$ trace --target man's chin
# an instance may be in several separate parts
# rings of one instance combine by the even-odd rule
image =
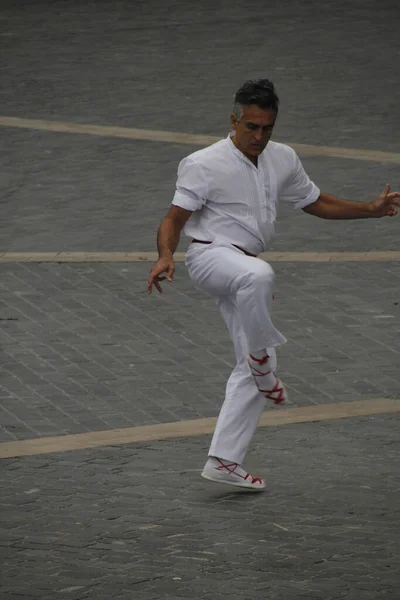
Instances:
[[[260,155],[264,150],[266,146],[254,146],[249,148],[249,154],[256,157]]]

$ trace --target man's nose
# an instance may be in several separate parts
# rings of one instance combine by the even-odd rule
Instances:
[[[257,141],[261,141],[263,136],[262,131],[261,129],[257,129],[255,133],[255,137]]]

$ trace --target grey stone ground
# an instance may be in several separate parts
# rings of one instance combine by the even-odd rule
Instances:
[[[0,539],[3,562],[2,598],[19,600],[37,598],[144,600],[187,599],[398,599],[398,468],[395,451],[398,434],[398,417],[380,417],[258,430],[248,464],[270,481],[268,493],[255,497],[212,488],[198,478],[210,438],[203,437],[2,461],[3,528]],[[226,135],[232,93],[248,77],[269,76],[276,84],[283,100],[275,140],[399,152],[399,44],[395,26],[400,10],[395,0],[338,2],[190,2],[19,1],[3,0],[0,9],[1,78],[0,115],[222,135]],[[212,301],[190,285],[183,266],[179,265],[175,282],[161,298],[144,294],[148,264],[60,265],[1,264],[0,269],[1,442],[217,415],[233,358],[230,341]],[[155,231],[171,200],[178,161],[196,147],[2,128],[0,138],[0,251],[154,251]],[[277,263],[276,322],[290,340],[280,353],[280,373],[289,386],[293,406],[399,395],[399,263],[299,264]],[[400,220],[329,223],[282,209],[273,250],[398,250]],[[358,200],[373,198],[388,180],[395,188],[400,186],[398,165],[309,157],[303,161],[312,178],[325,190]]]
[[[224,599],[323,600],[397,600],[399,575],[398,548],[399,508],[398,497],[398,416],[378,416],[340,421],[258,429],[248,464],[258,473],[267,475],[268,490],[263,494],[240,493],[205,482],[198,475],[210,439],[202,436],[195,438],[6,460],[3,465],[5,524],[2,538],[4,598],[92,600]]]
[[[398,69],[399,43],[393,29],[399,16],[397,0],[285,1],[233,3],[228,0],[202,0],[194,4],[180,0],[158,0],[114,1],[111,6],[107,0],[42,0],[33,6],[29,0],[2,0],[4,62],[1,103],[3,114],[39,118],[225,135],[226,128],[225,114],[230,111],[233,92],[247,77],[268,76],[276,82],[282,98],[282,112],[278,131],[280,139],[300,142],[398,151],[398,138],[395,134],[400,90]]]
[[[3,418],[2,441],[23,438],[147,424],[216,415],[222,402],[226,380],[234,363],[232,345],[224,323],[211,298],[191,285],[183,264],[178,264],[176,278],[162,296],[146,294],[148,264],[36,264],[0,264],[2,299],[0,307],[3,373],[0,383],[0,402]],[[276,263],[277,285],[274,315],[275,324],[289,337],[289,343],[279,349],[280,373],[288,387],[292,405],[297,406],[386,396],[397,397],[400,389],[399,356],[399,317],[400,263],[374,263],[322,264]]]

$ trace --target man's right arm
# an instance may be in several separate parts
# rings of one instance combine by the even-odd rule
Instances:
[[[167,273],[167,280],[172,281],[175,270],[173,255],[179,243],[181,231],[187,221],[191,215],[193,211],[187,210],[173,204],[159,227],[157,238],[157,242],[159,257],[158,261],[154,264],[151,270],[148,282],[148,292],[151,293],[153,284],[160,293],[163,293],[159,281],[165,280],[165,277],[160,278],[161,273]]]
[[[159,258],[171,256],[173,255],[179,243],[181,230],[193,212],[174,205],[173,204],[162,222],[159,228],[157,238],[157,243]]]

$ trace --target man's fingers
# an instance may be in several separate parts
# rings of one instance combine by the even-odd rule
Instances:
[[[400,207],[400,197],[393,197],[391,198],[386,198],[385,203],[387,205],[391,207],[396,207],[396,206]]]
[[[162,289],[157,279],[156,281],[155,279],[154,284],[159,293],[163,293]]]
[[[152,286],[154,285],[158,290],[161,294],[162,291],[160,287],[158,282],[166,278],[159,278],[157,275],[151,274],[148,280],[148,292],[151,293],[152,291]]]
[[[389,184],[387,184],[386,183],[385,188],[382,194],[382,197],[386,197],[390,192],[390,188],[391,189]]]
[[[149,278],[148,283],[148,292],[151,293],[152,291],[152,286],[154,285],[160,294],[161,292],[162,294],[162,289],[160,285],[160,282],[165,280],[167,278],[165,277],[161,277],[158,275],[151,274]]]
[[[162,293],[162,289],[160,285],[160,282],[165,280],[172,281],[173,275],[175,271],[174,264],[173,262],[160,260],[153,267],[150,273],[148,281],[148,292],[151,293],[153,285],[155,286],[159,293]],[[162,276],[161,273],[166,273],[166,276]]]
[[[148,293],[151,293],[152,291],[152,286],[154,285],[160,294],[161,292],[162,294],[162,289],[159,283],[159,280],[153,277],[150,277],[148,283]]]

